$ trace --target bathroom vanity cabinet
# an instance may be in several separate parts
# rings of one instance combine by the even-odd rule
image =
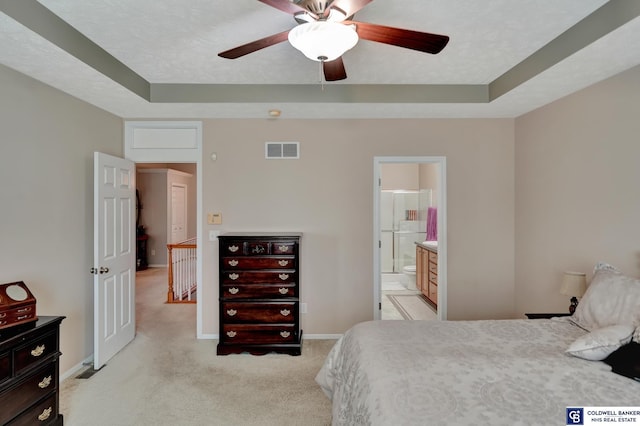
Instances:
[[[300,233],[234,233],[219,235],[219,277],[220,341],[217,347],[218,355],[246,352],[258,355],[274,352],[301,355],[302,332],[300,328],[299,307],[300,284],[299,279],[299,255]]]
[[[438,281],[438,254],[436,248],[426,247],[420,244],[416,244],[416,286],[427,299],[435,307],[437,307]]]

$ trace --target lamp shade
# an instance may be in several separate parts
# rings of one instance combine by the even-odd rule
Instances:
[[[564,272],[562,281],[561,286],[560,293],[564,295],[576,297],[580,297],[585,294],[586,288],[586,274],[578,272]]]
[[[290,31],[288,35],[289,41],[293,47],[299,50],[308,58],[315,61],[332,61],[343,55],[347,51],[356,45],[358,41],[358,36],[354,26],[334,22],[322,21],[315,21],[317,22],[304,23],[297,26]]]

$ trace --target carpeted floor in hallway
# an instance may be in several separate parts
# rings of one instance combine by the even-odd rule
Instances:
[[[313,379],[335,340],[304,340],[302,356],[270,354],[263,356],[240,355],[216,356],[216,341],[196,339],[196,304],[166,304],[166,269],[153,268],[137,273],[137,334],[135,339],[89,379],[70,378],[61,384],[60,408],[67,426],[218,425],[329,425],[331,421],[331,404]]]

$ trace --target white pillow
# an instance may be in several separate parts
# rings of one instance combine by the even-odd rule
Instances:
[[[592,280],[571,319],[579,326],[589,331],[612,325],[625,324],[640,326],[640,280],[626,276],[610,265],[600,262],[595,268]]]
[[[582,336],[575,340],[566,351],[568,353],[572,355],[583,359],[596,361],[603,360],[616,350],[630,342],[635,329],[635,327],[628,325],[616,325],[598,329]]]

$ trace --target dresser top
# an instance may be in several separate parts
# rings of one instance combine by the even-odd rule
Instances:
[[[251,237],[257,237],[261,238],[268,237],[302,237],[303,233],[299,232],[226,232],[228,233],[221,234],[220,237],[244,237],[242,238]]]
[[[0,349],[6,345],[4,344],[10,345],[13,341],[18,341],[25,335],[37,329],[43,328],[54,324],[58,324],[67,317],[61,316],[39,316],[37,320],[31,323],[17,325],[6,329],[0,330]]]

